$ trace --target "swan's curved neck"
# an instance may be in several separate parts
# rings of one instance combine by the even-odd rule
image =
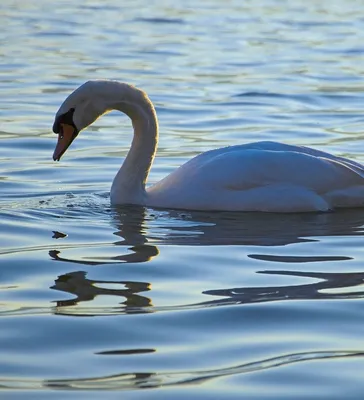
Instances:
[[[109,109],[116,109],[128,115],[132,121],[134,131],[134,135],[131,147],[120,169],[114,179],[111,189],[110,195],[112,204],[137,204],[144,205],[146,196],[145,186],[148,176],[156,151],[158,140],[158,125],[156,113],[153,105],[145,93],[137,89],[131,87],[129,92],[126,96],[124,91],[122,100],[116,100],[114,104],[110,105]]]

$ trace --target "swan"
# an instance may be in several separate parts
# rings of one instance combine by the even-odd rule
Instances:
[[[110,80],[92,80],[83,84],[67,97],[56,113],[53,130],[59,136],[52,159],[58,162],[82,129],[89,126],[100,116],[112,110],[118,110],[128,115],[132,122],[134,133],[131,147],[111,186],[110,199],[112,205],[131,204],[161,208],[196,210],[290,212],[299,212],[330,211],[336,208],[359,207],[364,206],[364,166],[351,160],[307,147],[291,145],[270,141],[263,141],[214,149],[198,155],[158,182],[146,188],[146,182],[156,151],[158,139],[158,123],[154,106],[145,92],[129,84]]]

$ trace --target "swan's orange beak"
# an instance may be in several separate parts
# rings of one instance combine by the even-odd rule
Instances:
[[[53,160],[55,161],[59,161],[62,156],[66,151],[70,145],[77,135],[76,129],[72,125],[60,123],[60,132],[58,135],[58,139],[57,144],[55,150],[53,154]]]

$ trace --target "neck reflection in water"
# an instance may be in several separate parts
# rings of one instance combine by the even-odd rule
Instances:
[[[364,215],[354,210],[328,214],[304,214],[288,215],[220,212],[214,213],[148,210],[142,207],[128,206],[113,211],[113,223],[117,227],[114,233],[119,239],[111,244],[119,247],[124,253],[110,257],[86,257],[75,259],[62,256],[59,248],[48,252],[54,260],[88,266],[100,266],[108,264],[139,263],[147,262],[158,256],[159,252],[157,245],[198,246],[215,246],[242,245],[267,247],[272,246],[282,246],[302,242],[319,241],[321,236],[330,236],[363,235]],[[261,274],[281,275],[315,279],[314,283],[299,285],[251,287],[239,287],[220,289],[206,289],[202,293],[209,296],[219,296],[223,299],[212,300],[176,306],[154,306],[152,300],[153,295],[152,282],[93,280],[86,278],[86,272],[77,270],[58,276],[52,289],[72,294],[77,297],[70,300],[57,301],[56,313],[78,315],[99,315],[111,313],[147,313],[175,309],[194,308],[295,299],[322,299],[355,298],[363,297],[364,290],[352,291],[348,292],[347,288],[363,285],[364,273],[334,273],[275,270],[255,271]],[[249,254],[249,258],[268,262],[305,263],[335,261],[344,261],[351,258],[343,256],[282,256],[262,254]],[[105,295],[126,298],[116,307],[73,308],[80,303],[92,301],[98,296]]]

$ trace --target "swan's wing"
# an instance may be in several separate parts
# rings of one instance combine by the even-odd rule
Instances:
[[[231,154],[224,156],[220,159],[211,160],[210,171],[215,175],[211,177],[211,181],[220,181],[221,185],[224,182],[236,190],[245,190],[248,186],[253,187],[270,185],[279,183],[296,185],[310,189],[318,193],[323,193],[337,189],[364,184],[364,177],[363,170],[358,170],[350,165],[338,160],[319,156],[312,155],[307,153],[291,151],[275,151],[247,150],[243,155],[235,154]],[[215,178],[220,175],[220,179]]]
[[[282,151],[284,147],[286,150],[291,151],[297,152],[329,160],[336,161],[347,166],[351,168],[360,174],[364,177],[364,166],[361,164],[352,160],[347,159],[343,157],[336,156],[326,152],[311,148],[303,146],[284,145],[284,144],[273,142],[260,142],[265,143],[267,147],[271,146],[273,147],[272,151],[276,146],[277,150],[275,151]]]
[[[182,166],[159,183],[165,186],[184,187],[184,190],[196,190],[200,188],[208,188],[232,190],[246,190],[256,187],[277,184],[291,184],[305,187],[320,193],[357,185],[364,185],[364,169],[361,165],[342,158],[333,156],[327,153],[304,147],[286,145],[273,142],[259,142],[247,145],[235,146],[214,150],[199,155]]]
[[[308,148],[293,146],[272,142],[260,142],[247,145],[229,147],[206,152],[192,159],[155,185],[148,189],[151,204],[173,208],[206,209],[277,211],[283,212],[310,211],[325,211],[333,207],[362,206],[364,202],[364,169],[361,165],[339,157]]]
[[[209,152],[212,157],[214,152],[219,153],[227,153],[236,151],[253,150],[261,150],[281,152],[285,151],[290,152],[306,154],[311,156],[339,162],[353,169],[364,176],[364,166],[357,162],[347,159],[343,157],[339,157],[323,151],[311,148],[304,146],[299,146],[286,144],[278,142],[270,141],[261,141],[259,142],[255,142],[242,145],[226,147],[226,148],[214,150],[204,153],[208,156]]]
[[[228,147],[206,152],[194,158],[148,189],[148,193],[156,204],[172,207],[184,206],[188,208],[205,209],[208,205],[217,204],[218,209],[228,209],[230,203],[233,209],[252,209],[252,205],[262,201],[271,205],[275,203],[279,206],[284,203],[293,205],[304,198],[310,209],[324,209],[317,196],[325,196],[331,199],[330,204],[339,204],[344,206],[353,200],[355,204],[359,204],[364,194],[364,168],[360,164],[352,163],[348,160],[309,148],[288,145],[272,142],[259,142],[246,145]],[[303,209],[303,205],[299,204],[292,209]],[[273,197],[280,200],[274,201]]]

